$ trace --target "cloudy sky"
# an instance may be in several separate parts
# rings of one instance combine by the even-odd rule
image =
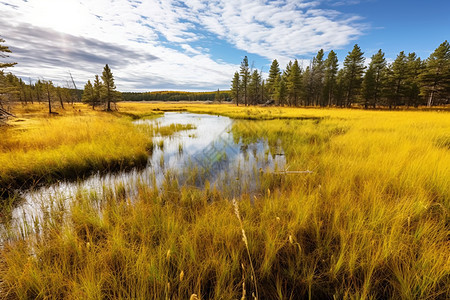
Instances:
[[[71,73],[80,88],[96,74],[100,74],[106,62],[111,67],[119,90],[124,91],[179,90],[203,91],[229,88],[231,78],[246,54],[254,68],[268,71],[271,61],[276,58],[283,66],[291,59],[300,59],[304,65],[322,48],[326,51],[335,50],[341,61],[357,42],[368,57],[381,48],[392,61],[400,51],[414,52],[425,59],[442,41],[450,38],[449,0],[221,0],[140,0],[0,0],[0,35],[13,52],[9,58],[19,63],[10,71],[25,79],[43,78],[52,80],[63,86]]]

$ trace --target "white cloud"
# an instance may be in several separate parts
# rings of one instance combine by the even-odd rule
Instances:
[[[228,88],[231,76],[239,66],[213,58],[213,49],[208,49],[202,44],[205,40],[204,32],[208,32],[241,50],[271,59],[277,58],[283,64],[289,60],[314,53],[319,49],[329,50],[343,47],[362,34],[362,27],[357,16],[347,17],[334,10],[320,9],[320,1],[296,0],[278,0],[274,1],[258,0],[190,0],[185,2],[176,0],[148,0],[144,1],[126,0],[27,0],[5,0],[0,2],[1,28],[15,28],[2,33],[12,49],[17,49],[13,55],[20,63],[15,67],[16,73],[26,74],[34,78],[44,74],[52,79],[56,79],[70,68],[83,82],[87,80],[86,76],[92,72],[100,73],[105,61],[118,66],[114,71],[118,88],[124,90],[143,90],[165,88],[205,89]],[[39,44],[41,40],[40,51],[50,57],[44,57],[32,48]]]

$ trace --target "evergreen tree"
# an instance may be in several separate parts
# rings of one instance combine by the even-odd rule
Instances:
[[[258,71],[259,70],[254,70],[251,75],[250,80],[248,86],[248,92],[249,104],[257,104],[258,100],[259,98],[260,100],[261,84],[261,77]]]
[[[290,69],[290,70],[287,82],[288,95],[289,95],[291,105],[296,106],[298,105],[298,101],[300,96],[302,81],[301,75],[301,71],[297,60],[295,60]]]
[[[82,97],[82,101],[92,106],[93,111],[94,110],[97,103],[97,99],[95,97],[94,92],[94,88],[89,79],[88,82],[85,84],[83,93]]]
[[[260,103],[266,103],[268,99],[266,89],[266,81],[264,80],[261,80],[260,95]],[[260,73],[260,78],[262,79],[262,70]]]
[[[235,99],[237,107],[239,105],[240,87],[240,80],[239,73],[237,72],[235,72],[232,82],[231,89],[231,94],[233,99]]]
[[[333,104],[336,85],[336,77],[338,70],[338,59],[336,54],[332,49],[325,60],[324,75],[324,81],[323,98],[328,106],[330,106]]]
[[[40,79],[38,79],[34,85],[34,88],[36,96],[37,101],[40,103],[43,98],[43,85]]]
[[[448,101],[450,90],[450,43],[446,40],[437,48],[435,50],[426,61],[426,65],[424,71],[420,76],[421,88],[421,92],[427,99],[427,106],[430,107],[434,103],[436,99],[447,99]]]
[[[372,56],[371,64],[370,64],[374,71],[375,79],[374,91],[372,107],[375,108],[380,101],[383,93],[384,87],[386,80],[386,72],[387,64],[385,59],[384,54],[380,48],[376,54]]]
[[[276,91],[275,90],[276,81],[277,81],[280,74],[281,74],[280,70],[279,65],[276,59],[272,62],[269,72],[269,75],[266,84],[266,90],[270,99],[273,99]]]
[[[363,84],[363,89],[364,107],[367,109],[370,104],[374,109],[378,103],[379,104],[382,93],[384,86],[386,75],[386,61],[384,57],[384,53],[380,50],[371,57],[371,61],[364,77]]]
[[[11,91],[11,87],[8,83],[7,76],[4,75],[3,70],[3,69],[14,66],[17,63],[4,63],[0,62],[0,74],[1,72],[0,80],[1,78],[0,85],[0,120],[6,118],[12,114],[6,110],[8,109],[3,108],[3,103],[4,99],[3,94],[9,94]],[[8,55],[4,53],[11,53],[11,51],[7,46],[1,45],[6,41],[0,38],[0,58],[6,58],[9,56]]]
[[[388,85],[387,92],[389,109],[403,103],[403,99],[406,93],[405,86],[405,82],[407,75],[407,58],[404,52],[402,50],[394,61],[390,66],[388,70]]]
[[[411,104],[416,107],[419,105],[420,97],[420,89],[419,76],[423,69],[423,64],[420,58],[413,52],[408,54],[407,61],[407,77],[405,82],[406,90],[406,105],[408,108]]]
[[[374,99],[375,95],[376,83],[375,74],[375,70],[373,66],[372,67],[372,63],[367,70],[363,79],[362,88],[362,96],[364,100],[364,108],[368,110],[368,106],[372,103],[375,103]]]
[[[242,93],[243,91],[244,105],[247,106],[248,104],[248,89],[247,91],[249,81],[250,73],[247,56],[245,56],[241,64],[240,71],[241,81]]]
[[[5,100],[13,102],[16,101],[22,101],[21,96],[20,84],[19,79],[11,73],[7,73],[5,77],[5,82],[4,87],[5,85],[4,92],[2,93],[6,94]]]
[[[117,100],[116,87],[114,83],[114,78],[112,73],[108,65],[109,64],[106,64],[103,71],[102,75],[103,85],[103,90],[104,98],[107,104],[107,111],[111,111],[111,102],[115,102]]]
[[[26,85],[24,81],[20,78],[18,78],[17,85],[17,89],[19,92],[19,101],[24,103],[26,105],[28,101],[27,96]]]
[[[314,94],[313,91],[313,81],[312,66],[308,66],[305,70],[302,77],[302,83],[303,91],[302,89],[303,105],[306,106],[310,106],[313,101]]]
[[[95,75],[94,83],[93,88],[93,93],[94,101],[98,104],[99,104],[103,102],[102,95],[103,85],[98,75]]]
[[[275,96],[277,101],[280,106],[284,106],[284,105],[286,101],[287,91],[287,87],[286,82],[283,76],[279,75],[277,81],[276,92],[276,96]]]
[[[29,83],[27,87],[28,88],[29,98],[32,104],[34,103],[34,95],[33,97],[34,93],[33,90],[34,90],[34,86],[33,85],[32,80],[33,79],[29,78]]]
[[[290,77],[290,75],[292,67],[292,61],[289,61],[289,62],[286,67],[287,68],[283,71],[282,75],[284,78],[285,82],[287,82],[289,77]]]
[[[8,46],[5,46],[1,44],[5,42],[5,40],[0,38],[0,58],[6,58],[9,56],[4,53],[11,53],[11,51]],[[0,70],[10,67],[14,66],[17,63],[1,63],[0,61]]]
[[[346,76],[345,71],[344,69],[340,69],[337,74],[336,81],[336,86],[335,95],[336,105],[340,107],[344,106],[346,90],[347,90],[346,81]]]
[[[349,52],[344,61],[345,79],[346,88],[347,88],[346,92],[345,105],[349,108],[359,94],[362,81],[362,76],[365,68],[364,65],[364,60],[363,53],[360,48],[357,44],[355,44],[353,50]]]
[[[324,106],[323,97],[323,86],[325,67],[325,63],[323,59],[324,55],[323,49],[320,49],[315,57],[313,58],[311,72],[311,79],[313,98],[313,104],[316,105]]]

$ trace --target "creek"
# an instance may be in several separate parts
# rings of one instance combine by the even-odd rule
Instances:
[[[253,143],[245,143],[239,138],[232,135],[233,120],[227,117],[203,114],[198,114],[182,112],[166,112],[163,116],[156,119],[135,121],[136,126],[167,126],[171,124],[192,124],[196,129],[179,131],[169,136],[156,135],[153,139],[154,149],[148,159],[147,166],[143,168],[117,172],[95,174],[87,178],[76,181],[61,181],[52,185],[24,191],[20,194],[22,199],[11,213],[11,222],[21,225],[24,221],[30,224],[42,217],[43,212],[51,210],[53,206],[63,206],[67,208],[79,192],[95,193],[98,197],[102,197],[105,192],[116,192],[119,184],[131,200],[136,196],[138,184],[156,185],[159,189],[163,189],[163,183],[169,175],[177,180],[180,186],[187,185],[202,189],[207,183],[229,197],[236,197],[244,193],[253,194],[259,187],[259,172],[272,172],[284,169],[286,163],[284,154],[281,146],[271,150],[266,139],[262,137]],[[252,127],[252,121],[243,121],[248,123]]]

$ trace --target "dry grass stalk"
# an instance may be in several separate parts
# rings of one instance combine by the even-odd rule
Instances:
[[[244,228],[242,220],[240,214],[239,210],[239,206],[235,198],[234,197],[232,201],[234,208],[235,214],[237,217],[239,221],[242,233],[242,239],[244,242],[247,252],[250,264],[252,276],[251,275],[254,286],[256,295],[257,296],[253,295],[256,300],[258,297],[258,289],[256,276],[252,261],[252,260],[249,248],[248,241]]]

